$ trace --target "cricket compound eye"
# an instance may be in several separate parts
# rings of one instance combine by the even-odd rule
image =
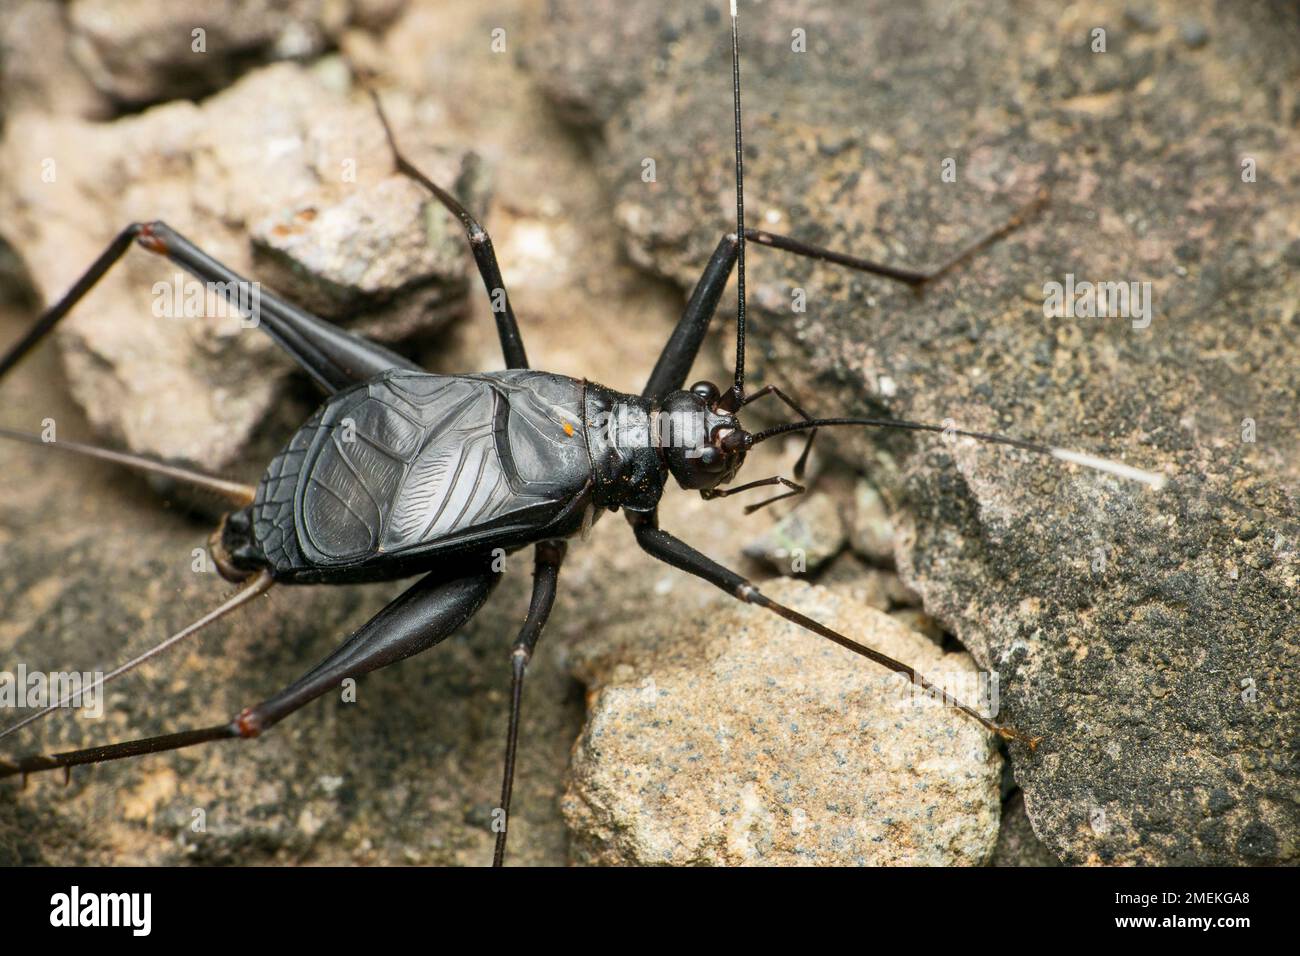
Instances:
[[[713,408],[720,397],[720,391],[717,385],[711,382],[702,380],[692,385],[690,391],[704,402],[709,408]]]

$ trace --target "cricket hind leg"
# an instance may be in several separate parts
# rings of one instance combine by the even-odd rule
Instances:
[[[721,239],[695,287],[679,322],[660,355],[642,394],[647,397],[661,397],[674,390],[683,388],[737,260],[739,243],[733,232]],[[944,276],[1020,226],[1047,201],[1046,191],[1040,191],[1034,198],[1006,220],[963,248],[937,267],[922,269],[894,266],[822,247],[811,243],[763,230],[745,228],[746,241],[903,283],[917,289]]]
[[[342,329],[295,306],[239,276],[161,221],[128,224],[114,239],[61,299],[47,309],[17,343],[0,357],[0,379],[29,352],[72,310],[134,244],[168,259],[202,281],[214,285],[234,307],[247,312],[252,302],[255,320],[328,394],[369,379],[391,368],[419,370],[418,366],[384,347]]]
[[[216,740],[253,738],[318,697],[339,686],[344,679],[356,677],[430,648],[464,625],[485,602],[500,577],[494,572],[487,570],[449,581],[430,575],[415,583],[377,614],[317,666],[271,698],[244,710],[225,724],[61,753],[35,755],[13,760],[0,758],[0,778],[174,750]]]
[[[500,343],[507,368],[529,368],[527,355],[517,321],[502,276],[490,235],[456,198],[432,180],[412,163],[400,149],[377,93],[367,88],[383,128],[398,171],[422,186],[436,198],[444,208],[458,219],[465,231],[470,248],[490,301],[497,327]]]

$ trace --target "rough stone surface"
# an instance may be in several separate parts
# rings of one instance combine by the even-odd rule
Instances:
[[[839,502],[828,493],[811,492],[763,535],[746,547],[745,554],[780,574],[787,575],[812,573],[838,554],[844,546],[846,535]]]
[[[33,110],[102,121],[125,109],[181,98],[197,98],[219,90],[250,69],[274,60],[303,60],[319,55],[358,32],[370,35],[389,26],[405,6],[405,0],[173,0],[73,0],[63,3],[46,0],[6,0],[0,27],[0,113]]]
[[[571,662],[591,693],[589,719],[577,744],[563,808],[573,834],[572,852],[580,863],[653,865],[980,864],[988,859],[998,836],[1000,758],[990,736],[974,721],[931,702],[922,706],[900,694],[904,678],[865,671],[859,659],[771,615],[721,599],[705,612],[655,635],[634,624],[635,639],[576,656]],[[792,581],[775,581],[764,589],[772,597],[893,656],[911,661],[936,680],[975,676],[975,666],[967,654],[946,654],[886,616],[837,592]]]
[[[70,50],[78,66],[99,90],[116,101],[134,104],[202,95],[223,87],[250,65],[275,59],[302,59],[323,53],[351,23],[373,28],[385,26],[402,8],[404,0],[294,0],[271,3],[266,0],[171,0],[163,5],[147,0],[72,0],[67,11]]]
[[[1171,479],[1163,494],[985,445],[827,429],[827,441],[899,503],[900,569],[934,615],[1000,677],[1007,717],[1045,739],[1036,753],[1012,752],[1032,827],[1068,863],[1295,863],[1300,857],[1300,702],[1298,441],[1300,169],[1293,76],[1300,59],[1300,26],[1292,9],[1256,18],[1202,5],[1205,44],[1186,44],[1177,26],[1188,11],[1171,1],[1148,5],[1149,28],[1134,28],[1119,2],[1064,8],[1057,4],[773,0],[745,20],[747,199],[752,222],[861,255],[916,266],[942,262],[1048,186],[1045,211],[919,296],[883,281],[759,248],[751,258],[754,385],[777,380],[816,412],[886,414],[1041,438],[1157,470]],[[560,0],[557,23],[582,23],[584,34],[645,36],[642,55],[560,39],[532,59],[561,104],[584,103],[603,134],[607,174],[634,260],[688,288],[733,214],[725,19],[712,6],[681,2],[633,6]],[[1150,282],[1150,326],[1142,318],[1044,318],[1047,282]],[[1094,27],[1107,29],[1106,53],[1089,48]],[[792,51],[792,30],[806,31],[807,53]],[[805,291],[807,312],[791,312],[793,290]],[[656,182],[641,178],[645,157],[656,159]],[[944,159],[955,159],[956,182],[943,181]]]
[[[891,616],[908,628],[917,632],[938,643],[943,643],[945,636],[942,624],[919,608],[911,607],[905,607],[890,611]]]
[[[0,198],[0,231],[21,255],[44,302],[57,300],[127,222],[163,219],[228,266],[341,323],[388,342],[438,330],[462,305],[468,285],[464,236],[418,186],[395,173],[377,117],[365,97],[348,93],[346,73],[339,62],[325,61],[313,68],[281,63],[254,73],[200,105],[176,101],[106,125],[27,112],[10,117],[0,159],[16,175]],[[230,463],[280,402],[291,365],[262,332],[245,327],[237,314],[178,267],[134,248],[61,325],[58,333],[74,392],[96,429],[133,449],[218,470]],[[484,202],[480,179],[464,150],[453,154],[427,149],[413,134],[405,148],[474,205]]]
[[[1023,795],[1017,791],[1004,801],[997,843],[991,865],[997,867],[1043,867],[1060,866],[1059,861],[1036,836],[1025,809]]]
[[[896,535],[887,505],[877,489],[866,480],[857,482],[854,491],[854,504],[851,515],[849,541],[855,552],[873,563],[892,566],[894,559],[893,549]]]
[[[919,598],[905,586],[894,572],[867,565],[851,552],[842,554],[817,576],[816,582],[824,585],[842,587],[858,600],[880,610],[888,611],[892,609],[919,606]]]
[[[45,0],[9,0],[0,23],[0,121],[5,113],[36,108],[49,114],[60,113],[90,119],[104,119],[113,113],[113,105],[76,64],[72,54],[65,6]]]

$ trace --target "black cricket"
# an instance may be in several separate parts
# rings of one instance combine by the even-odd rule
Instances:
[[[216,740],[253,738],[342,682],[426,650],[456,631],[484,604],[500,577],[494,558],[532,545],[535,567],[530,609],[511,651],[512,687],[494,865],[504,862],[522,693],[527,666],[552,608],[568,540],[607,511],[623,510],[639,545],[651,556],[710,582],[737,599],[768,610],[914,681],[1000,736],[1033,747],[1038,739],[999,725],[937,688],[915,670],[766,597],[751,583],[658,526],[657,506],[669,476],[710,499],[764,486],[787,489],[749,510],[804,491],[796,481],[778,475],[724,488],[735,479],[751,446],[786,432],[809,431],[793,477],[799,480],[818,427],[855,425],[941,432],[1011,446],[1155,483],[1122,465],[1018,439],[890,419],[814,418],[780,388],[770,385],[751,393],[745,387],[745,248],[748,241],[921,287],[1018,225],[1019,214],[940,268],[924,271],[891,267],[744,226],[738,34],[732,0],[732,68],[738,228],[721,239],[641,394],[622,393],[588,381],[531,369],[488,233],[459,202],[405,159],[374,96],[399,171],[419,183],[461,222],[494,310],[506,370],[453,376],[429,374],[401,356],[262,291],[259,324],[324,390],[326,401],[277,454],[256,489],[127,453],[67,442],[51,446],[185,481],[222,496],[235,506],[212,535],[210,548],[221,575],[244,587],[211,613],[103,677],[111,680],[278,584],[368,582],[421,577],[298,681],[221,725],[79,750],[0,761],[1,777],[166,751]],[[133,244],[166,258],[205,282],[223,283],[231,303],[249,302],[248,283],[161,221],[127,226],[65,295],[0,360],[0,379],[55,326]],[[709,382],[684,385],[734,267],[738,277],[737,342],[734,383],[724,390]],[[753,433],[743,427],[738,412],[766,395],[785,402],[800,420]],[[615,440],[611,422],[648,422],[639,441]],[[62,700],[0,732],[0,738],[68,703]],[[0,428],[0,437],[41,443],[38,437]]]

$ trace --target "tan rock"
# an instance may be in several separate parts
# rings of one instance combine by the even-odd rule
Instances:
[[[389,341],[440,328],[464,300],[470,263],[463,235],[418,187],[396,174],[374,109],[363,96],[350,95],[342,64],[326,61],[312,69],[282,63],[257,71],[201,105],[178,101],[106,125],[24,111],[8,119],[0,161],[14,176],[0,200],[0,232],[21,256],[43,301],[52,302],[64,293],[120,229],[130,222],[163,219],[230,268],[380,340]],[[247,328],[226,304],[168,261],[132,249],[65,320],[58,333],[74,394],[96,429],[135,450],[216,470],[232,461],[276,404],[292,364],[259,330]],[[413,135],[407,149],[453,187],[460,183],[464,156],[423,151]],[[481,194],[463,197],[478,206]]]
[[[592,685],[587,724],[576,745],[564,807],[575,862],[603,864],[848,865],[982,864],[992,853],[998,833],[1001,759],[989,736],[976,722],[948,708],[904,696],[904,680],[761,610],[721,599],[697,618],[684,620],[647,646],[624,643],[596,658],[575,660],[576,671]],[[966,654],[948,654],[882,613],[826,588],[781,579],[763,588],[770,596],[917,667],[932,678],[959,675],[954,691],[975,679],[975,666]]]
[[[811,492],[761,536],[745,548],[744,555],[759,561],[783,575],[796,575],[815,570],[839,553],[845,542],[846,534],[838,503],[834,497],[825,493]]]
[[[886,504],[875,486],[865,480],[860,480],[855,487],[853,508],[851,514],[849,542],[854,551],[873,563],[892,566],[894,562],[894,546],[895,530]]]

